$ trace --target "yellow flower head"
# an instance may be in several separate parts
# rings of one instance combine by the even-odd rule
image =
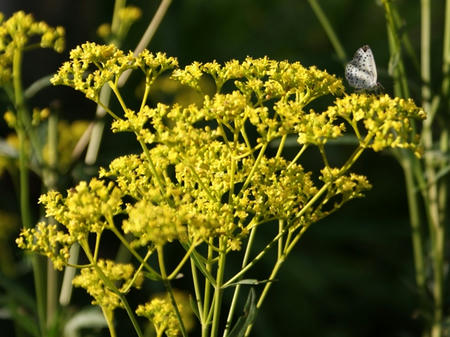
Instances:
[[[118,295],[111,286],[114,285],[117,289],[117,290],[122,292],[129,288],[130,280],[135,280],[133,286],[139,289],[143,280],[142,276],[138,276],[137,278],[133,278],[135,271],[133,265],[129,264],[116,263],[110,260],[99,260],[96,266],[81,269],[81,273],[73,279],[73,285],[77,287],[83,287],[94,299],[91,304],[99,305],[104,311],[111,313],[115,309],[119,307],[124,307]]]
[[[390,98],[387,94],[380,96],[355,93],[336,100],[334,105],[329,107],[327,111],[328,115],[334,118],[340,117],[347,121],[355,132],[362,146],[371,148],[375,151],[379,151],[387,148],[404,148],[411,149],[419,156],[419,137],[415,135],[413,126],[414,120],[422,120],[426,118],[426,115],[422,109],[416,106],[412,99]]]
[[[30,40],[36,36],[40,36],[39,46],[42,48],[51,48],[58,52],[63,52],[65,44],[65,32],[63,27],[52,28],[42,21],[35,21],[31,14],[27,14],[22,11],[18,11],[5,21],[1,20],[0,31],[0,85],[7,83],[11,80],[11,73],[12,59],[15,51],[22,51],[26,48],[32,47]],[[2,18],[4,14],[0,13]]]
[[[82,240],[86,239],[89,233],[101,233],[115,215],[121,212],[122,199],[122,192],[111,182],[107,184],[103,181],[96,179],[92,179],[88,184],[82,180],[76,187],[68,191],[68,195],[64,198],[59,192],[51,191],[41,196],[39,202],[45,205],[46,209],[46,216],[51,216],[66,227],[70,235],[77,240]]]
[[[168,294],[164,294],[160,295],[157,295],[151,300],[143,305],[139,305],[136,310],[137,315],[145,317],[151,321],[156,331],[158,336],[161,336],[163,332],[167,337],[176,337],[180,335],[181,331],[179,322],[173,305]],[[175,290],[174,295],[175,302],[187,332],[192,331],[194,324],[193,317],[193,313],[190,307],[188,295],[186,294]]]

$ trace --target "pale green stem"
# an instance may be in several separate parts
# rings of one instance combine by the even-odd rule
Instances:
[[[211,284],[205,276],[204,294],[203,311],[203,316],[207,320],[204,322],[202,322],[202,332],[201,337],[208,337],[209,333],[209,314],[208,316],[210,306],[211,296]],[[212,265],[211,261],[213,257],[213,249],[212,247],[213,243],[213,239],[210,239],[208,246],[207,260],[206,269],[210,275],[212,270]]]
[[[100,91],[99,102],[102,103],[97,105],[96,116],[96,120],[93,125],[85,158],[85,163],[89,165],[93,165],[97,159],[104,128],[105,124],[103,118],[106,112],[103,106],[108,106],[110,101],[111,93],[111,89],[105,85]]]
[[[33,226],[30,212],[28,162],[28,154],[27,141],[25,129],[26,112],[25,110],[22,83],[22,50],[16,49],[13,55],[13,74],[14,102],[17,113],[17,132],[19,143],[20,201],[20,206],[23,228],[30,228]],[[32,260],[34,283],[36,293],[37,311],[41,336],[45,336],[46,318],[46,305],[45,300],[46,296],[45,279],[45,273],[42,259],[39,256],[33,255]]]
[[[450,0],[447,0],[446,3],[443,48],[443,62],[442,69],[443,73],[442,90],[442,95],[446,100],[447,104],[449,104],[450,76]],[[442,181],[439,187],[439,201],[440,207],[441,223],[445,223],[447,219],[448,192],[449,180],[448,174]],[[450,141],[450,125],[447,124],[442,131],[440,137],[440,147],[441,153],[449,153]],[[449,163],[442,162],[441,169],[443,169]]]
[[[422,308],[425,304],[426,298],[426,273],[424,257],[423,235],[421,225],[421,221],[419,201],[414,181],[413,166],[415,160],[404,155],[399,159],[404,173],[410,220],[411,230],[411,236],[412,242],[415,271],[416,284],[418,289]],[[408,155],[412,157],[412,154]]]
[[[112,20],[111,25],[111,31],[115,34],[117,34],[121,23],[120,17],[118,14],[121,9],[125,7],[126,3],[126,0],[115,0],[115,1]]]
[[[152,274],[161,277],[146,261],[144,257],[143,259],[136,250],[132,247],[130,245],[123,235],[120,232],[113,224],[114,223],[110,223],[110,226],[108,227],[116,236],[121,242],[140,263],[143,264],[146,269]]]
[[[443,75],[442,90],[443,97],[448,99],[449,95],[450,85],[450,0],[446,0],[445,15],[444,33],[443,44],[443,58],[442,71]]]
[[[280,157],[282,153],[283,149],[284,148],[287,137],[287,135],[283,135],[280,141],[280,143],[276,154],[276,158]]]
[[[161,195],[165,197],[165,187],[163,183],[163,179],[162,179],[157,171],[152,159],[151,158],[150,153],[147,146],[144,141],[139,139],[139,135],[137,133],[136,135],[141,146],[147,158],[150,170],[159,187],[161,194]]]
[[[195,242],[194,244],[193,242],[184,256],[180,261],[177,266],[168,277],[168,280],[171,280],[175,278],[179,273],[179,272],[184,265],[187,261],[191,255],[196,246]]]
[[[143,337],[143,334],[141,330],[134,314],[125,296],[120,292],[112,281],[104,274],[102,270],[97,264],[89,248],[87,241],[82,241],[80,244],[88,259],[97,273],[99,277],[107,287],[119,297],[121,301],[124,306],[127,313],[136,332],[139,337]]]
[[[145,264],[147,260],[151,255],[152,254],[152,250],[148,250],[146,255],[144,258],[143,262],[141,262],[138,268],[135,272],[133,278],[129,281],[127,286],[123,289],[123,293],[128,293],[128,292],[136,281],[139,276],[139,275],[144,267]]]
[[[253,175],[257,168],[264,155],[266,149],[268,145],[269,144],[264,144],[259,153],[257,159],[256,159],[254,164],[246,179],[240,192],[238,193],[240,194],[245,190],[251,181],[251,180],[253,177]]]
[[[225,288],[229,286],[237,281],[250,269],[259,261],[260,261],[267,252],[271,249],[274,244],[278,242],[279,238],[285,233],[287,229],[285,228],[283,232],[277,234],[264,248],[261,252],[257,254],[257,256],[253,258],[253,260],[244,267],[236,274],[223,284],[223,288]]]
[[[199,318],[202,328],[204,324],[205,324],[204,319],[202,307],[202,303],[201,294],[198,276],[197,272],[197,268],[196,268],[194,259],[190,256],[191,267],[191,271],[194,287],[195,296]]]
[[[47,190],[52,190],[57,188],[57,177],[56,173],[58,158],[58,119],[56,113],[51,113],[48,120],[48,167],[50,168],[43,171],[43,178]],[[47,264],[47,327],[49,328],[54,325],[58,309],[58,294],[57,294],[59,286],[57,270],[53,266],[52,260],[48,259]],[[51,218],[48,220],[52,223],[56,223],[55,219]]]
[[[398,62],[394,70],[394,87],[396,96],[405,98],[410,97],[406,74],[401,51],[401,44],[399,34],[399,30],[396,24],[395,18],[393,14],[393,10],[391,0],[382,0],[385,9],[387,24],[388,22],[388,34],[391,57],[392,55],[396,57]]]
[[[225,247],[224,239],[220,237],[219,242],[219,257],[217,273],[216,278],[216,285],[214,293],[214,304],[213,302],[214,307],[212,324],[211,331],[211,337],[218,337],[218,331],[220,320],[220,315],[222,302],[223,292],[223,280],[225,269],[226,255],[224,251]]]
[[[158,245],[157,249],[158,261],[160,270],[164,285],[169,295],[171,302],[173,308],[176,314],[180,327],[181,332],[184,337],[187,337],[187,333],[177,304],[174,296],[170,281],[167,276],[166,268],[165,267],[163,247]]]
[[[338,57],[342,64],[345,64],[347,61],[347,57],[345,51],[336,34],[325,13],[324,13],[317,0],[308,0],[308,1],[316,16],[320,22],[328,37],[336,52]]]
[[[431,331],[431,337],[441,337],[442,335],[444,276],[444,245],[445,233],[443,224],[440,222],[438,189],[434,164],[430,156],[425,156],[425,173],[428,184],[426,205],[430,224],[430,233],[432,249],[433,271],[434,276],[432,290],[434,303],[433,310],[433,317]],[[422,91],[422,97],[424,110],[429,113],[430,111],[430,99],[431,95],[430,88],[431,73],[430,66],[431,12],[430,9],[430,0],[421,0],[421,63]],[[432,118],[428,118],[424,123],[422,134],[424,147],[426,151],[431,153],[433,149]]]
[[[431,83],[431,77],[430,42],[431,33],[430,10],[430,0],[421,0],[421,74],[422,84],[421,88],[422,100],[422,105],[426,113],[430,113],[430,107],[431,91],[430,87]]]
[[[277,258],[280,258],[282,254],[283,242],[283,236],[280,236],[279,240],[278,241],[278,247]],[[278,228],[279,226],[278,233],[283,233],[284,231],[284,221],[280,219],[278,222]]]
[[[239,295],[241,286],[239,283],[235,288],[230,307],[224,332],[222,337],[226,337],[230,331],[233,318],[236,308],[237,302]],[[256,234],[257,226],[253,226],[251,230],[244,255],[242,263],[241,268],[246,268],[250,254],[251,248],[253,244],[254,240]]]
[[[134,51],[134,55],[137,55],[145,49],[148,45],[153,37],[168,9],[172,1],[173,0],[162,0],[157,10],[145,32],[142,37],[138,45]],[[126,70],[121,76],[118,83],[119,87],[121,87],[125,84],[129,77],[132,71]]]
[[[103,315],[107,323],[108,328],[110,335],[110,337],[115,337],[117,336],[113,321],[113,315],[111,311],[105,310],[102,306],[101,309],[103,313]]]
[[[289,164],[287,168],[288,169],[294,164],[295,164],[307,148],[308,147],[305,143],[298,152],[296,156],[294,158]]]

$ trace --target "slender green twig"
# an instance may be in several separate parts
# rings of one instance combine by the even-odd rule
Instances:
[[[143,334],[137,321],[133,311],[130,306],[125,296],[115,285],[103,272],[103,270],[99,267],[92,254],[86,239],[85,241],[80,242],[80,246],[81,246],[89,261],[92,265],[96,272],[98,276],[107,287],[119,297],[131,321],[136,333],[139,337],[143,337]]]
[[[148,45],[153,37],[168,9],[172,1],[173,0],[162,0],[156,12],[146,30],[137,46],[134,51],[134,55],[137,55],[145,49]],[[132,71],[128,70],[122,74],[117,86],[121,87],[125,84],[129,77]]]
[[[13,55],[13,73],[14,103],[16,108],[18,119],[17,131],[19,143],[20,201],[20,206],[23,228],[29,228],[33,226],[30,211],[30,205],[28,163],[28,152],[25,122],[27,118],[26,115],[25,104],[22,85],[22,50],[16,49]],[[44,267],[42,263],[42,258],[33,255],[32,261],[38,316],[41,336],[46,336],[46,305],[45,301],[46,295]]]
[[[218,332],[220,317],[223,293],[223,281],[225,269],[226,259],[226,255],[224,250],[225,244],[225,238],[219,238],[219,259],[217,272],[216,277],[216,285],[214,293],[213,313],[213,317],[211,331],[211,337],[218,337]]]
[[[229,310],[227,318],[226,325],[224,330],[223,337],[227,337],[230,331],[232,322],[236,308],[237,302],[239,295],[241,286],[239,283],[235,288]],[[244,255],[241,266],[241,268],[245,268],[247,266],[250,254],[251,249],[254,241],[257,229],[257,226],[253,226],[251,231],[249,237],[247,241],[246,249]]]
[[[320,22],[334,48],[341,63],[344,64],[347,62],[347,57],[344,49],[341,43],[327,17],[320,6],[317,0],[308,0],[308,1],[316,16]]]
[[[174,295],[172,287],[170,281],[167,276],[164,259],[164,254],[162,245],[157,247],[158,262],[160,270],[164,285],[169,295],[171,302],[173,308],[176,314],[180,327],[181,332],[184,337],[187,337],[187,333],[177,304]]]

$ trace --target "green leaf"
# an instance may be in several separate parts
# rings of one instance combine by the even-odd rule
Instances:
[[[200,315],[199,313],[197,304],[193,296],[189,295],[189,300],[191,308],[193,312],[197,318],[199,321],[200,319]]]
[[[151,280],[156,281],[161,281],[162,279],[160,275],[152,271],[153,272],[148,271],[144,271],[143,273],[145,277]]]
[[[193,251],[192,251],[191,255],[192,259],[193,257],[194,263],[201,272],[215,288],[215,280],[212,276],[206,269],[205,265],[201,261],[201,257],[195,250]],[[189,246],[185,243],[181,243],[184,249],[187,251],[189,250]]]
[[[255,300],[255,292],[253,288],[250,288],[249,295],[248,295],[246,303],[244,307],[244,315],[240,316],[235,325],[231,331],[228,337],[243,337],[247,329],[254,321],[256,317],[257,311]]]
[[[256,279],[242,279],[244,280],[239,280],[241,281],[231,283],[223,287],[224,289],[226,288],[235,286],[240,285],[255,285],[264,284],[273,281],[265,280],[260,281]]]

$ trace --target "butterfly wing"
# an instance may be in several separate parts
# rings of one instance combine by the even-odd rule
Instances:
[[[376,66],[372,51],[369,46],[365,45],[357,50],[352,60],[346,65],[345,74],[346,78],[350,85],[358,89],[372,89],[377,87],[377,73]]]

